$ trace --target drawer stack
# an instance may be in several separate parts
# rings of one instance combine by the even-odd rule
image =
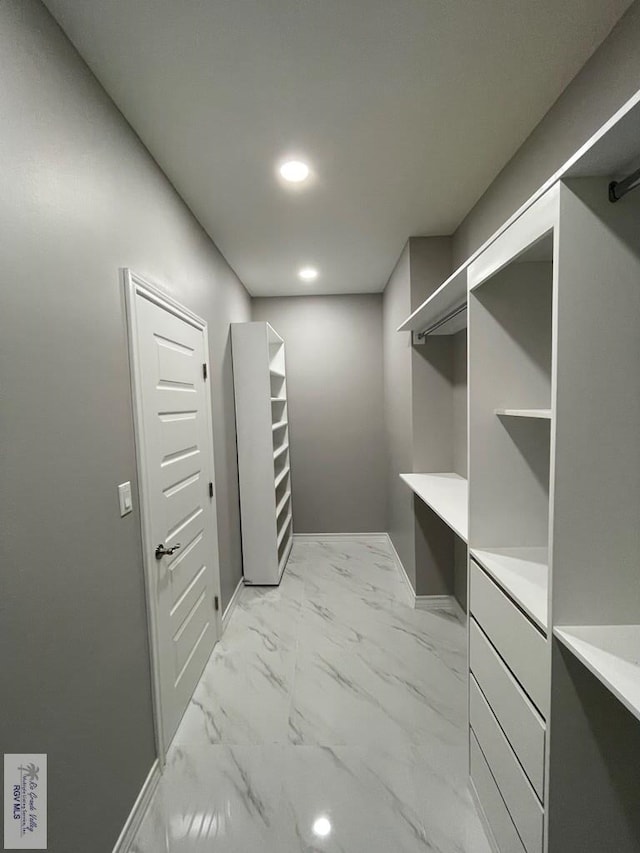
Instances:
[[[471,559],[470,566],[470,735],[471,777],[501,853],[540,853],[543,849],[544,791],[544,764],[549,675],[549,660],[546,637],[483,570]]]

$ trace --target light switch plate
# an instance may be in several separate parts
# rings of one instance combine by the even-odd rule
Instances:
[[[121,518],[122,517],[132,512],[132,502],[131,483],[128,481],[118,486],[118,492],[120,511]]]

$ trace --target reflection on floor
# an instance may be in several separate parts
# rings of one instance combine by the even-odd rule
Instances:
[[[453,616],[414,610],[407,605],[407,590],[382,539],[297,540],[280,587],[245,589],[221,642],[217,645],[174,741],[161,782],[131,853],[299,853],[303,851],[339,851],[343,853],[409,853],[416,850],[443,853],[489,853],[490,849],[467,791],[465,655],[465,629]]]

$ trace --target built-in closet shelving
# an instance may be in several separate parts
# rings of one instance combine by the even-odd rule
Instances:
[[[240,492],[244,579],[247,584],[278,584],[284,569],[293,543],[293,526],[285,348],[284,341],[267,322],[231,324]]]
[[[423,502],[429,506],[463,541],[467,542],[468,520],[468,511],[467,480],[456,473],[418,474],[401,474],[401,478]]]
[[[640,92],[453,275],[403,323],[399,330],[412,331],[414,343],[461,321],[460,302],[466,301],[469,357],[468,398],[469,442],[468,533],[469,557],[469,735],[471,786],[500,853],[639,853],[640,834],[640,494],[640,189],[611,204],[608,183],[631,173],[639,165]],[[456,514],[433,481],[402,476],[449,525]]]

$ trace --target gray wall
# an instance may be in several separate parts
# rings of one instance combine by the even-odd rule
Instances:
[[[464,418],[464,410],[460,404],[460,389],[464,393],[464,384],[454,387],[454,382],[465,383],[458,365],[463,358],[454,359],[454,340],[448,337],[432,337],[424,345],[412,347],[409,334],[399,334],[396,329],[409,313],[439,286],[451,271],[451,238],[422,238],[409,239],[383,294],[385,413],[389,459],[387,474],[388,509],[388,531],[418,596],[452,593],[456,585],[453,573],[455,536],[409,489],[399,478],[400,473],[418,471],[452,471],[460,452],[459,429],[453,418]]]
[[[602,44],[566,89],[515,155],[496,178],[459,227],[454,236],[454,261],[456,266],[461,264],[598,130],[640,87],[640,0],[636,0]]]
[[[382,366],[382,298],[380,294],[259,298],[252,300],[252,320],[267,320],[285,340],[289,407],[294,524],[295,533],[368,532],[386,530],[385,447]]]
[[[135,477],[135,457],[120,266],[128,266],[155,280],[209,322],[223,599],[227,600],[241,573],[234,421],[228,323],[249,319],[250,301],[245,290],[43,7],[33,0],[4,0],[0,5],[0,274],[0,386],[3,398],[0,443],[2,447],[0,645],[2,649],[0,743],[5,752],[47,752],[49,757],[49,852],[110,852],[154,759],[154,744],[138,509],[121,521],[118,510],[116,484]]]
[[[386,485],[387,497],[387,530],[415,590],[416,582],[413,495],[399,478],[398,473],[412,471],[412,455],[413,437],[411,360],[412,356],[410,336],[396,332],[397,326],[411,313],[410,260],[409,242],[407,243],[383,293],[383,370],[386,440],[388,456]]]

